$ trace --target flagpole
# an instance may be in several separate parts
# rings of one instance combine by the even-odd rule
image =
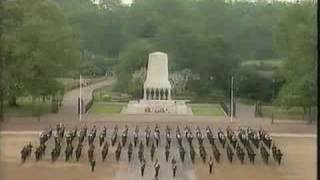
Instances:
[[[82,82],[81,75],[80,73],[79,85],[80,83],[80,93],[79,98],[80,96],[79,100],[80,98],[79,105],[79,110],[80,108],[79,113],[80,111],[79,115],[79,119],[81,122],[82,116],[82,85],[81,80]]]
[[[231,82],[231,100],[230,107],[231,105],[230,110],[231,108],[230,120],[232,123],[233,119],[233,77],[232,75]]]

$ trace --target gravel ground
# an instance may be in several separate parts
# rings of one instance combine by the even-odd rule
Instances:
[[[9,134],[5,135],[1,134],[0,139],[0,180],[9,180],[27,179],[40,180],[46,179],[48,180],[67,179],[65,180],[100,179],[120,180],[129,179],[133,180],[144,179],[152,179],[154,174],[153,163],[150,157],[150,148],[145,148],[145,155],[147,163],[145,173],[145,177],[141,178],[139,171],[139,163],[137,159],[137,148],[134,149],[133,161],[128,164],[127,155],[127,145],[124,149],[119,163],[116,162],[114,152],[116,147],[109,148],[109,153],[105,162],[101,162],[100,153],[100,148],[97,143],[97,137],[95,142],[96,146],[95,156],[97,162],[96,171],[92,173],[86,156],[87,146],[85,148],[81,159],[78,163],[73,159],[69,162],[64,162],[64,153],[62,153],[59,160],[55,163],[51,163],[49,154],[52,148],[52,138],[48,143],[45,160],[36,163],[33,157],[24,164],[20,164],[20,153],[21,147],[29,141],[36,145],[38,144],[38,136],[30,134]],[[205,180],[213,179],[226,180],[230,179],[245,180],[249,179],[270,180],[290,180],[312,180],[316,179],[316,138],[274,137],[274,142],[284,153],[283,162],[280,166],[271,159],[269,164],[267,165],[262,162],[260,154],[258,154],[254,165],[250,164],[247,159],[242,166],[236,156],[234,163],[230,164],[223,149],[218,142],[218,147],[222,154],[222,159],[220,163],[215,162],[214,167],[214,172],[211,176],[208,172],[208,165],[202,163],[199,157],[198,144],[195,139],[193,143],[197,153],[195,164],[192,164],[189,155],[189,148],[185,139],[184,146],[186,149],[186,161],[181,163],[179,157],[176,140],[174,138],[170,156],[174,155],[178,160],[178,170],[176,179]],[[159,148],[157,148],[155,157],[159,159],[161,165],[159,179],[170,180],[172,177],[171,164],[166,162],[164,156],[164,148],[165,142],[163,136]],[[107,124],[109,137],[114,123],[107,123],[94,123],[100,126]],[[149,123],[151,122],[139,123],[141,137],[146,124],[150,124],[152,130],[154,126]],[[211,147],[206,139],[205,145],[208,155],[212,155]],[[135,126],[134,122],[129,124],[129,135],[132,135]],[[171,128],[175,129],[178,124],[182,130],[183,124],[179,123],[169,123]],[[164,128],[167,123],[159,123],[161,132],[164,132]],[[208,124],[200,123],[199,125],[204,134],[204,127]],[[120,133],[124,123],[120,123]],[[217,126],[210,125],[213,130]],[[193,123],[194,127],[199,124]],[[133,138],[129,136],[129,141]],[[175,136],[175,132],[171,135]],[[108,140],[110,143],[110,136]]]

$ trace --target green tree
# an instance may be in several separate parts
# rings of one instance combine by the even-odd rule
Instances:
[[[287,58],[282,70],[282,74],[285,80],[285,85],[281,88],[278,101],[287,107],[297,106],[301,106],[310,110],[312,106],[315,106],[316,102],[316,61],[317,54],[316,47],[316,6],[311,2],[301,2],[301,3],[289,6],[284,13],[274,33],[274,45],[279,54]]]
[[[77,67],[79,56],[79,43],[73,31],[61,9],[56,4],[49,0],[32,0],[30,1],[18,0],[16,1],[7,1],[5,5],[5,12],[8,14],[5,20],[4,37],[4,55],[6,58],[6,65],[9,79],[7,84],[9,96],[14,97],[21,95],[21,92],[31,95],[34,100],[39,97],[52,96],[56,94],[62,87],[56,79],[60,74]]]
[[[116,73],[118,81],[117,81],[116,85],[116,89],[119,91],[124,92],[128,91],[128,87],[129,83],[132,78],[132,74],[137,70],[138,70],[147,66],[147,62],[149,53],[155,51],[155,47],[149,40],[141,39],[140,39],[128,45],[128,46],[125,51],[122,52],[119,57],[119,61],[116,68]],[[133,86],[132,84],[131,87]]]
[[[4,2],[2,1],[0,1],[0,121],[3,121],[4,119],[4,108],[5,90],[5,75],[4,77],[5,69],[4,62],[5,62],[3,50],[4,43],[3,40],[3,33],[4,25],[3,20],[5,15],[4,14]]]

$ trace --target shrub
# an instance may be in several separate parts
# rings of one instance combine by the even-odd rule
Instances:
[[[111,101],[112,97],[110,95],[106,94],[104,94],[101,98],[102,101],[107,102]]]

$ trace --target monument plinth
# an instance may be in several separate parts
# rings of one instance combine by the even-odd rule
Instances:
[[[168,54],[161,52],[154,52],[149,54],[148,64],[147,69],[147,76],[144,85],[144,95],[142,100],[132,101],[129,102],[127,107],[123,107],[122,113],[131,114],[146,114],[151,113],[151,114],[155,113],[180,114],[187,114],[192,115],[192,110],[186,106],[186,102],[182,100],[176,101],[171,99],[171,85],[169,80],[168,63]]]

